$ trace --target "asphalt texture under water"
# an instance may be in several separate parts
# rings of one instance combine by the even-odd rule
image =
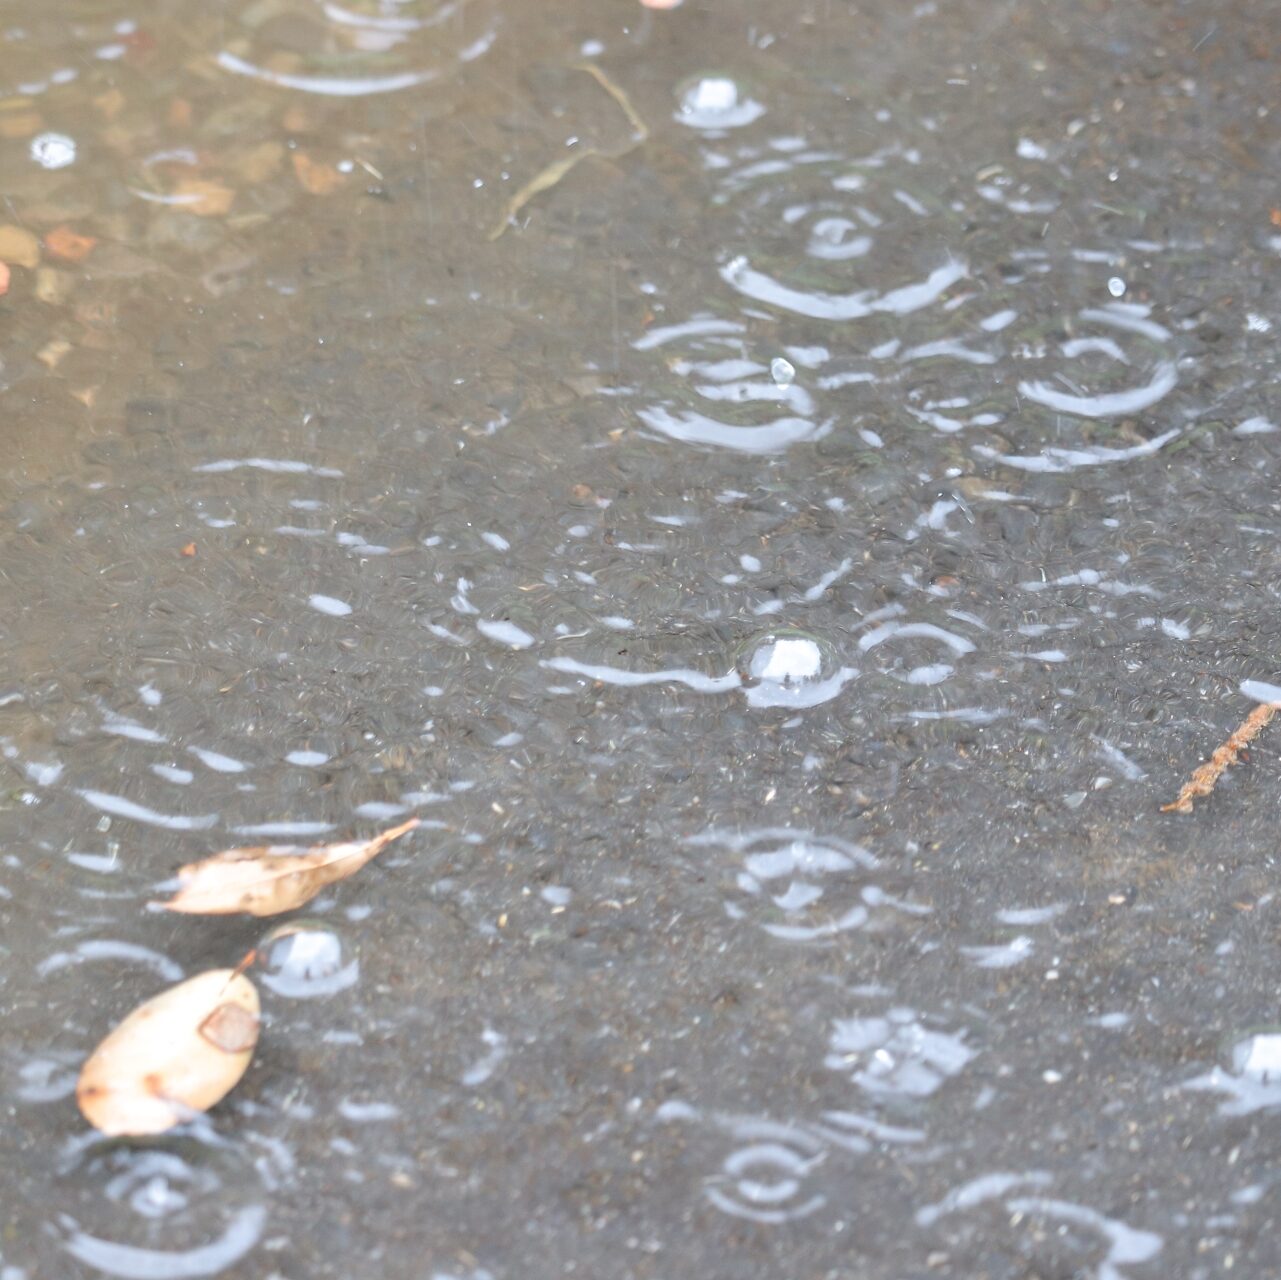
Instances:
[[[1187,775],[1262,701],[1281,697],[1278,32],[1263,2],[692,0],[663,13],[631,0],[307,0],[9,5],[0,46],[0,257],[10,269],[0,308],[0,1278],[526,1280],[562,1277],[1044,1280],[1281,1275],[1281,1030],[1276,882],[1281,726],[1270,726],[1192,814],[1162,813]],[[80,1062],[130,1008],[179,978],[239,960],[270,922],[176,917],[147,908],[178,865],[228,846],[362,837],[414,814],[423,825],[307,908],[305,927],[262,948],[263,1035],[244,1081],[205,1118],[158,1140],[110,1141],[88,1130],[73,1101]]]

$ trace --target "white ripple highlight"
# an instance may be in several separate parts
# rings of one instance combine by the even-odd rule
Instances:
[[[720,269],[721,278],[742,295],[810,318],[841,322],[863,318],[878,313],[905,315],[920,310],[938,300],[945,291],[968,274],[967,264],[959,261],[951,261],[933,270],[925,280],[908,284],[879,295],[869,289],[849,294],[830,294],[793,288],[763,272],[753,269],[745,257],[737,257]]]
[[[989,446],[974,445],[974,452],[980,456],[1024,471],[1054,474],[1067,472],[1083,467],[1122,463],[1155,454],[1165,445],[1182,434],[1181,428],[1173,428],[1141,444],[1123,449],[1097,446],[1075,449],[1059,447],[1047,447],[1042,453],[1034,455],[1004,455]]]
[[[350,615],[353,611],[353,607],[348,603],[337,598],[321,594],[313,594],[307,599],[310,607],[329,616],[342,617]]]
[[[91,806],[105,813],[172,830],[186,831],[210,829],[217,821],[217,814],[190,816],[164,814],[122,797],[94,790],[77,790],[77,794]]]
[[[741,680],[737,672],[732,671],[722,676],[708,676],[703,673],[688,669],[668,669],[652,672],[638,672],[604,665],[586,664],[565,656],[542,660],[541,665],[548,669],[614,685],[629,687],[671,683],[682,684],[699,693],[721,693],[741,688]]]
[[[1047,382],[1019,382],[1019,392],[1025,397],[1050,409],[1092,419],[1110,418],[1141,412],[1157,403],[1177,385],[1177,372],[1173,362],[1162,362],[1157,368],[1152,379],[1147,384],[1112,393],[1094,395],[1065,392]]]
[[[76,1260],[101,1272],[127,1280],[186,1280],[215,1275],[225,1270],[247,1254],[258,1243],[267,1220],[267,1212],[264,1206],[250,1205],[236,1213],[223,1234],[215,1241],[184,1251],[169,1251],[126,1245],[96,1237],[80,1231],[74,1219],[64,1215],[59,1220],[69,1234],[63,1248]]]

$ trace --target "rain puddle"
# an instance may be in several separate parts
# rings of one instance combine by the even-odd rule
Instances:
[[[1161,6],[926,0],[922,4],[242,0],[216,5],[14,1],[0,31],[0,390],[5,411],[0,558],[0,1277],[339,1276],[491,1280],[564,1275],[1197,1278],[1275,1274],[1281,1074],[1274,874],[1279,728],[1259,721],[1191,813],[1160,810],[1256,707],[1281,700],[1281,554],[1276,39],[1256,7],[1234,0]],[[262,1012],[253,1062],[224,1102],[153,1139],[111,1139],[88,1129],[74,1097],[80,1065],[115,1024],[158,991],[256,950]],[[231,846],[356,841],[416,817],[420,825],[353,877],[323,885],[298,917],[180,916],[157,909],[179,867]]]

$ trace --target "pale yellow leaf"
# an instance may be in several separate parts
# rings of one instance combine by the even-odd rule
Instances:
[[[81,1070],[76,1092],[79,1108],[92,1126],[109,1135],[142,1135],[160,1133],[215,1105],[234,1087],[246,1070],[258,1037],[259,1001],[256,989],[246,977],[229,968],[204,972],[162,992],[135,1009],[98,1045]]]
[[[39,240],[31,231],[19,226],[9,224],[0,226],[0,261],[30,269],[36,267],[41,259]]]
[[[169,902],[158,904],[171,911],[194,914],[229,914],[243,912],[259,917],[277,914],[305,904],[326,886],[352,875],[392,842],[420,824],[415,817],[367,841],[310,846],[264,846],[228,850],[179,869],[179,891]]]

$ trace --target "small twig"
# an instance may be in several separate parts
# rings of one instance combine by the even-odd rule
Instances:
[[[581,162],[593,157],[612,160],[620,159],[649,138],[649,130],[622,89],[611,81],[599,67],[591,63],[581,63],[577,68],[592,76],[618,105],[628,119],[633,131],[631,141],[621,148],[609,152],[590,145],[551,163],[518,189],[506,204],[501,218],[488,234],[488,240],[495,241],[502,236],[517,214],[531,199],[556,185]]]
[[[1246,719],[1213,754],[1210,760],[1198,767],[1182,788],[1174,802],[1162,806],[1162,812],[1193,813],[1193,800],[1210,795],[1219,779],[1229,766],[1237,761],[1241,753],[1273,718],[1281,703],[1263,703],[1256,707]]]

